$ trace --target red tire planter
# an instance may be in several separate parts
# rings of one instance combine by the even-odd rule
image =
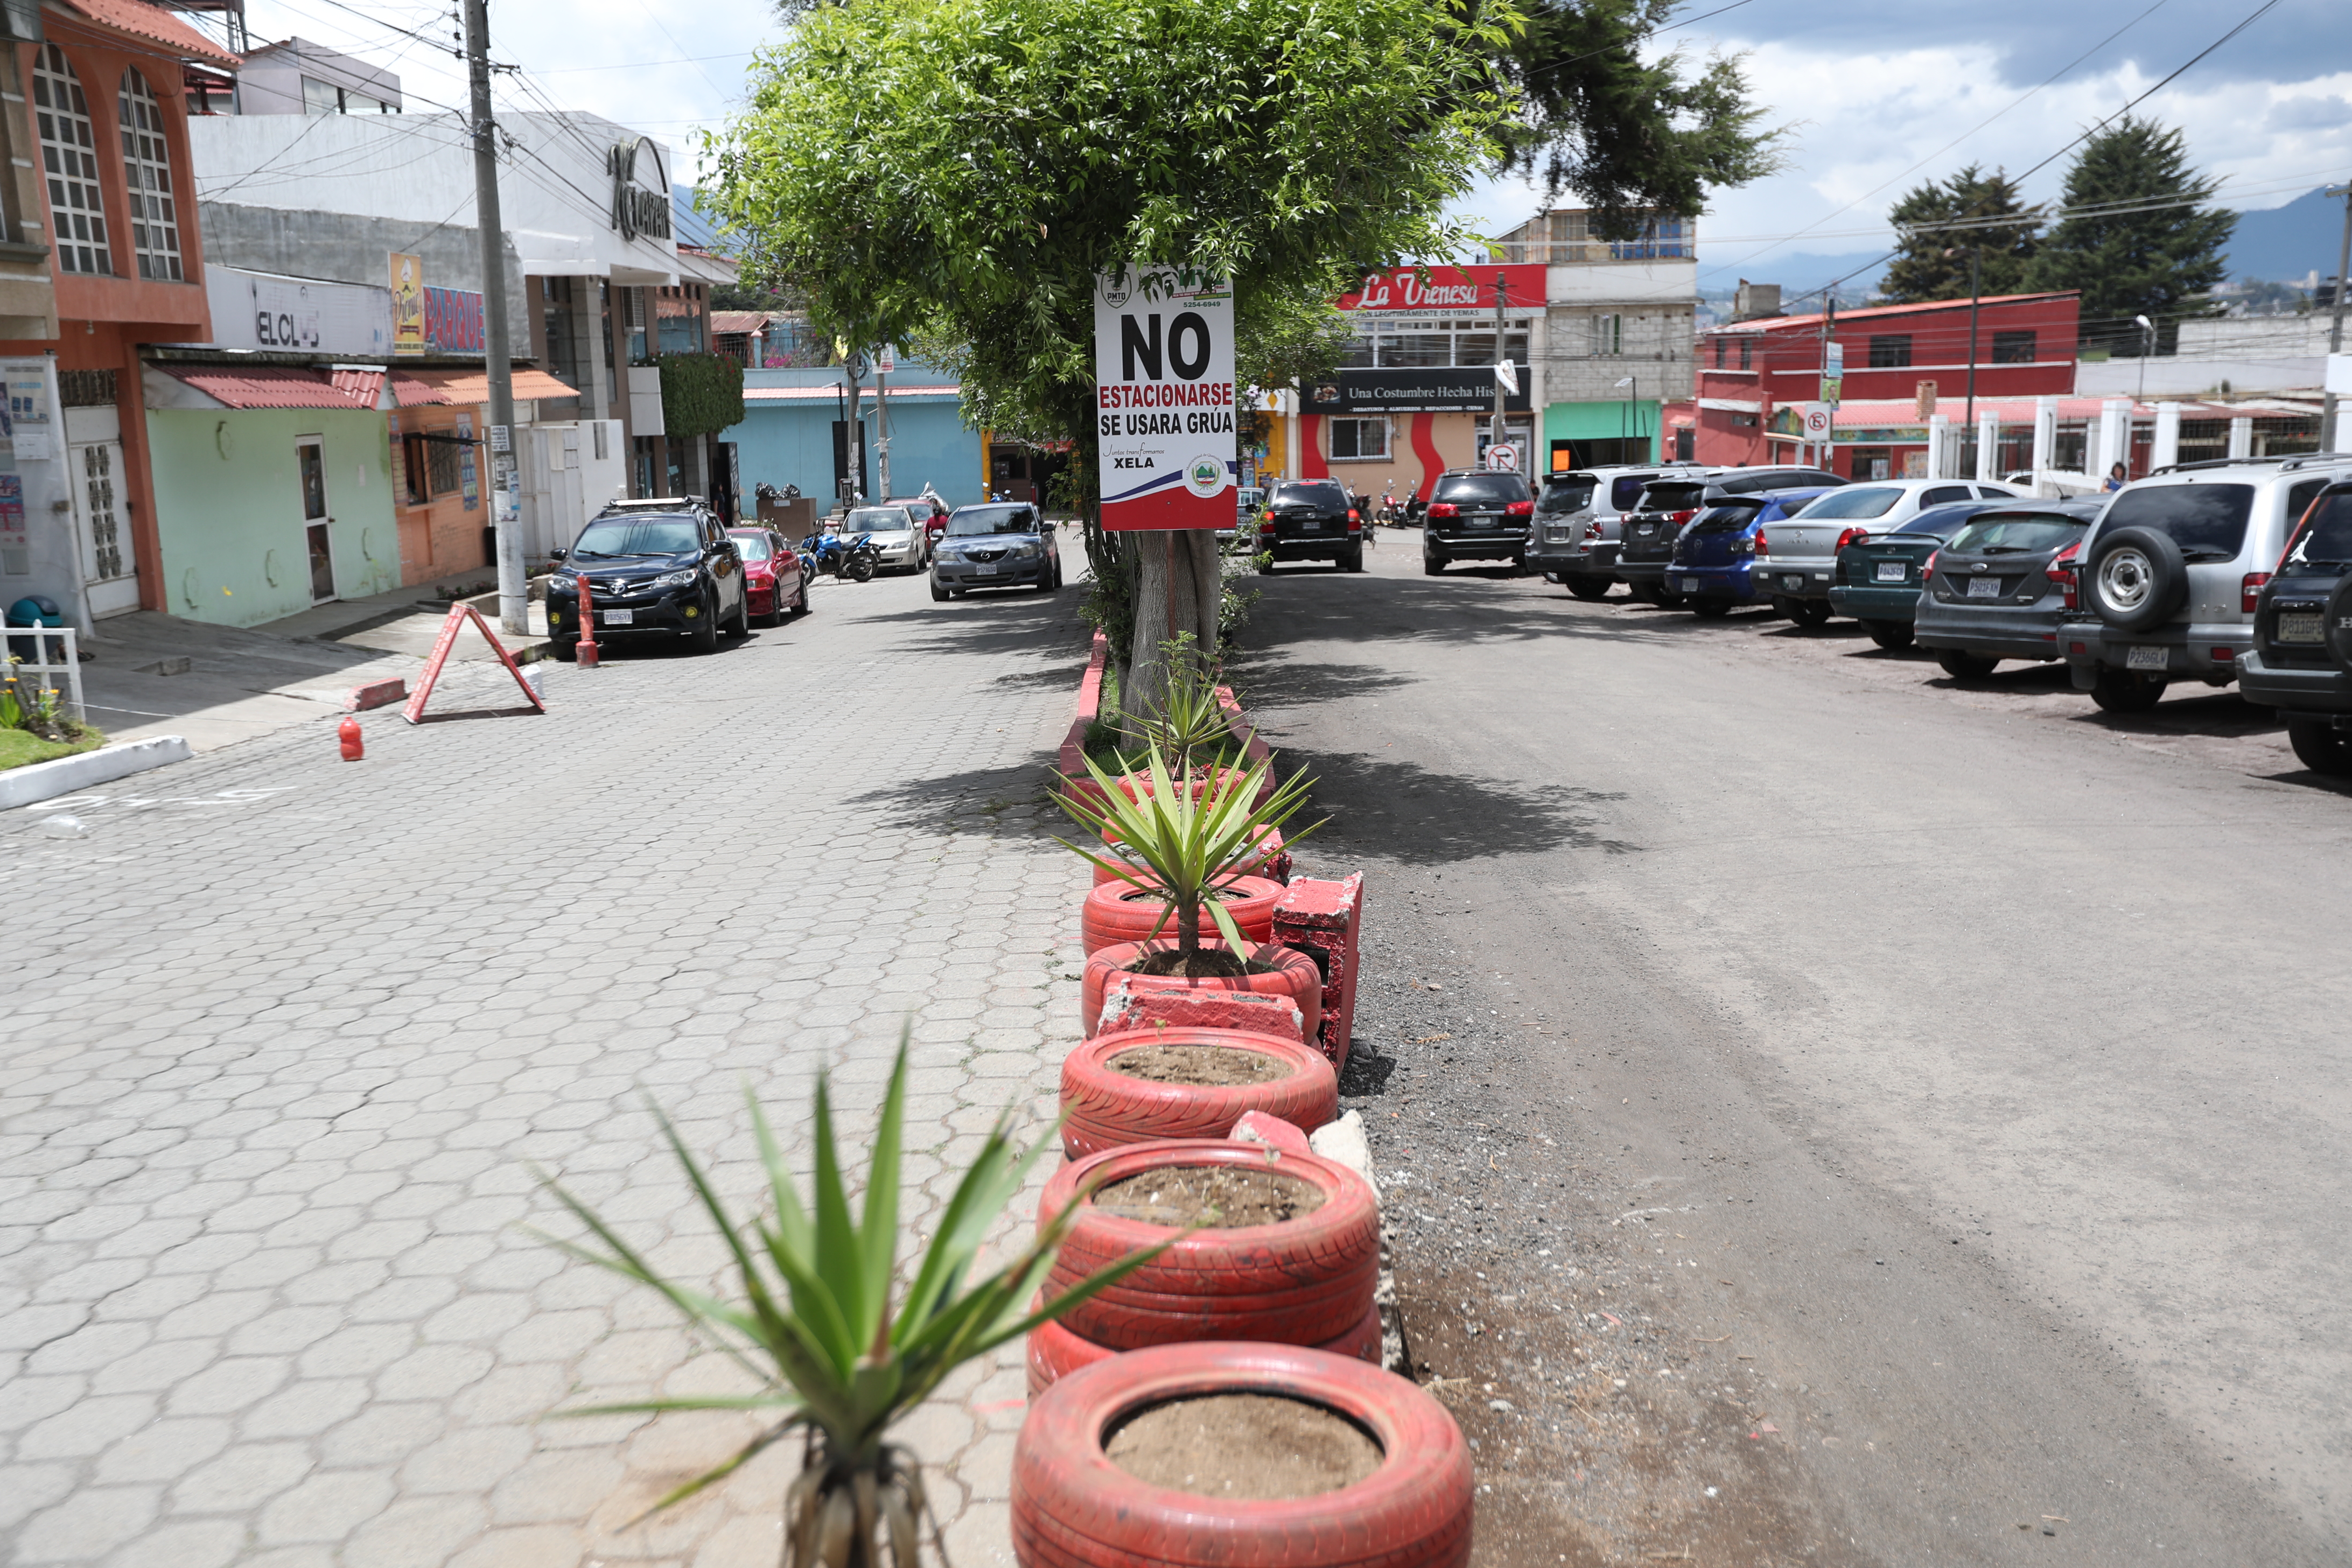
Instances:
[[[1078,1370],[1121,1352],[1084,1339],[1056,1322],[1047,1322],[1025,1336],[1028,1395],[1033,1400],[1053,1383]],[[1383,1326],[1376,1305],[1357,1326],[1337,1338],[1308,1348],[1377,1365],[1381,1358]]]
[[[1307,1039],[1319,1037],[1323,973],[1311,957],[1289,947],[1265,943],[1254,947],[1247,955],[1252,962],[1271,966],[1267,971],[1230,977],[1195,979],[1129,973],[1131,988],[1252,993],[1289,998],[1299,1008]],[[1148,943],[1118,942],[1088,953],[1082,981],[1081,1016],[1083,1033],[1091,1037],[1099,1021],[1105,987],[1112,977],[1147,951],[1173,951],[1174,942],[1162,940]],[[1203,941],[1202,948],[1225,951],[1223,942]]]
[[[1165,1346],[1107,1359],[1059,1380],[1033,1403],[1017,1440],[1010,1485],[1015,1561],[1024,1568],[1455,1568],[1468,1563],[1473,1533],[1474,1480],[1465,1443],[1457,1425],[1433,1397],[1404,1379],[1336,1354],[1298,1347],[1231,1343]],[[1229,1500],[1154,1487],[1117,1468],[1104,1452],[1105,1435],[1133,1412],[1173,1399],[1241,1392],[1290,1396],[1345,1415],[1370,1434],[1384,1456],[1379,1468],[1355,1486],[1289,1500]]]
[[[1085,899],[1082,914],[1082,946],[1087,953],[1115,943],[1139,942],[1151,936],[1157,926],[1164,936],[1173,936],[1175,920],[1156,894],[1121,880],[1095,885]],[[1267,879],[1245,876],[1232,879],[1221,902],[1245,941],[1263,943],[1271,940],[1274,908],[1286,890],[1284,885]],[[1204,931],[1216,931],[1205,907],[1200,911]]]
[[[1291,860],[1279,829],[1269,826],[1260,829],[1255,839],[1255,849],[1237,868],[1241,874],[1287,883]],[[1099,886],[1118,879],[1114,873],[1097,866],[1093,870],[1094,884]],[[1121,840],[1107,836],[1104,840],[1108,852],[1115,858]]]
[[[1109,1349],[1126,1351],[1187,1341],[1255,1341],[1309,1346],[1339,1337],[1358,1325],[1372,1304],[1379,1264],[1378,1200],[1362,1176],[1331,1160],[1286,1153],[1270,1163],[1265,1146],[1216,1140],[1181,1140],[1118,1147],[1064,1166],[1047,1184],[1039,1206],[1041,1223],[1058,1214],[1084,1186],[1105,1184],[1157,1169],[1223,1165],[1277,1172],[1318,1186],[1326,1201],[1312,1212],[1272,1225],[1194,1230],[1147,1265],[1066,1313],[1062,1321],[1070,1332]],[[1105,1213],[1084,1202],[1043,1287],[1049,1299],[1111,1263],[1168,1239],[1170,1227]]]
[[[1310,1132],[1337,1117],[1337,1076],[1321,1049],[1276,1037],[1226,1029],[1180,1026],[1095,1036],[1066,1055],[1062,1071],[1063,1147],[1073,1162],[1113,1147],[1166,1139],[1223,1139],[1240,1117],[1252,1110],[1265,1112]],[[1119,1073],[1108,1064],[1122,1051],[1155,1045],[1193,1045],[1249,1051],[1281,1061],[1290,1068],[1286,1076],[1250,1085],[1199,1085],[1154,1082]]]

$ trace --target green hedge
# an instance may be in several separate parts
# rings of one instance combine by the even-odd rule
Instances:
[[[716,434],[743,421],[745,416],[742,394],[743,365],[730,356],[716,353],[664,353],[656,359],[660,370],[665,426],[669,436],[688,437]]]

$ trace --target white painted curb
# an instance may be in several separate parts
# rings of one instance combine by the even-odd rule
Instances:
[[[0,809],[10,809],[69,794],[171,763],[189,760],[193,752],[183,737],[170,735],[105,746],[92,751],[0,772]]]

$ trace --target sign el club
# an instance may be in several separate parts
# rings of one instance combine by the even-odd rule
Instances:
[[[1132,266],[1099,277],[1095,308],[1102,523],[1107,530],[1215,529],[1233,526],[1237,500],[1233,295],[1229,279],[1206,279],[1180,268]]]

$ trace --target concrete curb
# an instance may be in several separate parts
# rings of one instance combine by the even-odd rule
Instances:
[[[100,747],[96,750],[0,772],[0,810],[11,809],[67,795],[171,763],[190,760],[192,750],[181,736],[169,735]]]

